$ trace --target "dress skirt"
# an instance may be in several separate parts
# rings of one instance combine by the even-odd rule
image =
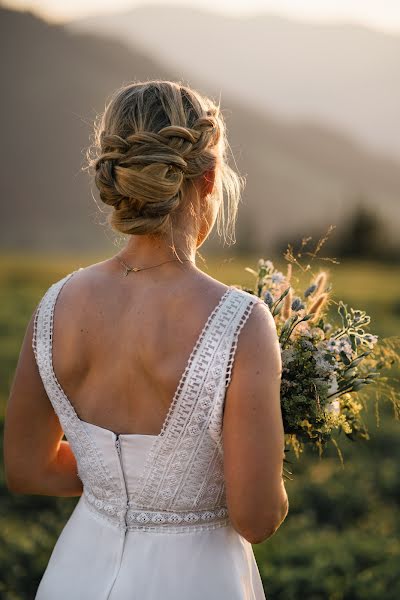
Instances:
[[[178,532],[129,530],[125,532],[98,515],[90,508],[84,495],[82,495],[58,539],[43,577],[37,591],[36,600],[266,600],[252,545],[235,530],[230,523],[212,529]],[[139,470],[151,436],[134,436],[128,441],[132,451],[129,471],[134,475],[135,467]],[[93,429],[93,434],[105,435],[103,431]]]

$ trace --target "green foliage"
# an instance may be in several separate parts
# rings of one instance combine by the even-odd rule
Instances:
[[[302,598],[324,600],[395,600],[400,595],[400,580],[398,576],[398,567],[400,556],[400,516],[398,508],[400,478],[396,457],[400,449],[398,426],[386,413],[383,430],[374,431],[368,443],[355,445],[345,439],[341,444],[344,456],[344,468],[340,467],[331,448],[321,460],[307,447],[300,462],[296,462],[296,478],[287,484],[290,506],[288,517],[276,534],[266,542],[254,548],[268,597],[272,600],[295,600]]]

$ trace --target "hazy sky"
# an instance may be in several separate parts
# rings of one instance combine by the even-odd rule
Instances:
[[[400,0],[217,0],[160,0],[156,1],[136,0],[83,0],[5,0],[3,4],[18,8],[29,8],[51,20],[61,21],[95,14],[122,11],[140,5],[162,4],[166,5],[170,4],[197,7],[209,10],[215,10],[218,4],[218,11],[230,14],[245,14],[261,12],[270,12],[303,20],[334,21],[349,21],[367,25],[374,28],[387,31],[400,32]]]

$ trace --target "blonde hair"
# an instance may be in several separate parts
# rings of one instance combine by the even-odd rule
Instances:
[[[124,234],[163,234],[169,229],[171,216],[179,210],[185,211],[185,197],[191,183],[210,169],[215,168],[215,182],[211,199],[219,203],[216,222],[219,235],[224,234],[224,241],[235,242],[234,229],[243,180],[227,163],[227,150],[226,127],[220,108],[211,99],[188,87],[176,82],[159,80],[126,84],[115,91],[95,126],[94,144],[88,151],[89,168],[94,169],[94,179],[102,201],[114,209],[108,217],[108,222],[113,229]]]

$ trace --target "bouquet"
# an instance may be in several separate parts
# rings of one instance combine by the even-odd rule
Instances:
[[[298,267],[304,272],[311,270],[310,264],[303,268],[290,245],[284,256],[288,263],[285,274],[278,270],[270,260],[260,259],[256,269],[246,268],[255,278],[254,288],[237,286],[260,297],[269,308],[275,320],[281,351],[282,362],[281,405],[285,434],[286,451],[292,448],[298,458],[306,443],[317,449],[320,455],[329,442],[334,443],[343,465],[342,454],[335,438],[340,432],[352,440],[368,439],[369,435],[362,415],[367,409],[368,396],[363,394],[367,387],[375,386],[377,401],[383,398],[392,402],[395,418],[400,417],[400,395],[386,371],[399,363],[399,338],[380,339],[370,331],[371,320],[365,311],[349,307],[340,300],[335,302],[331,294],[332,288],[328,283],[328,274],[324,269],[313,276],[304,290],[297,289],[293,274],[293,266]],[[336,306],[332,319],[328,319],[328,309],[333,302]]]

